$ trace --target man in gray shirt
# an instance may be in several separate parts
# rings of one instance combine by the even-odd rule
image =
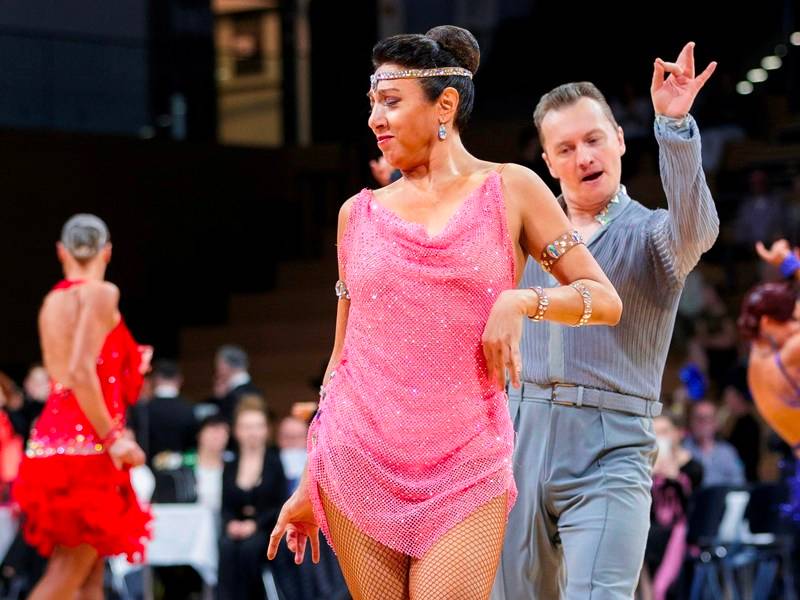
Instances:
[[[624,137],[601,93],[590,82],[561,85],[541,98],[534,115],[549,172],[560,181],[564,210],[623,299],[623,315],[618,327],[568,328],[542,320],[526,323],[522,341],[523,369],[521,389],[509,388],[509,406],[517,434],[514,468],[520,498],[511,514],[492,600],[554,599],[591,600],[632,598],[641,568],[649,525],[651,466],[656,451],[651,418],[660,413],[660,384],[684,279],[718,237],[719,220],[702,170],[699,131],[689,111],[697,94],[715,68],[715,62],[695,77],[692,42],[684,47],[675,63],[655,61],[651,93],[656,116],[655,133],[660,149],[660,170],[669,209],[650,210],[628,196],[620,182]],[[558,283],[534,261],[528,261],[522,286],[536,288],[540,298]]]
[[[746,484],[744,466],[736,450],[728,443],[717,438],[718,431],[716,406],[709,400],[700,400],[692,405],[689,412],[689,426],[690,434],[684,442],[684,447],[691,453],[692,457],[702,465],[703,469],[702,487],[723,485],[734,486],[742,486]]]

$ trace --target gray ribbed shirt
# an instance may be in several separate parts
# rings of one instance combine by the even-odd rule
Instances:
[[[689,116],[688,126],[678,131],[656,122],[655,132],[659,147],[660,171],[669,209],[650,210],[628,196],[622,186],[618,195],[619,202],[609,206],[608,221],[588,242],[589,249],[618,292],[623,302],[622,318],[616,327],[596,326],[573,328],[553,323],[525,321],[521,348],[524,363],[523,380],[539,384],[566,383],[608,390],[653,400],[660,398],[661,382],[681,292],[686,276],[696,265],[701,255],[713,245],[719,230],[719,220],[701,165],[701,144],[696,122]],[[521,287],[558,285],[554,278],[543,271],[537,262],[528,259]]]

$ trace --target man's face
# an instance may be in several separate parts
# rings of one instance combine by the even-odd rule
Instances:
[[[589,98],[582,98],[573,104],[547,113],[541,123],[541,132],[544,143],[544,158],[552,176],[559,180],[563,194],[571,204],[581,207],[594,208],[608,201],[618,191],[621,175],[621,158],[625,151],[622,129],[612,123],[603,111],[599,103]]]
[[[222,359],[218,357],[215,361],[215,380],[221,384],[227,385],[227,383],[230,379],[233,373],[233,370],[229,364]]]
[[[277,440],[278,445],[280,449],[295,448],[305,449],[308,429],[304,422],[294,418],[288,417],[281,422],[278,433]]]
[[[694,409],[691,416],[691,424],[692,434],[695,439],[699,441],[703,441],[713,439],[717,432],[716,409],[712,404],[707,402],[700,402]]]
[[[46,400],[50,392],[50,380],[47,371],[42,367],[36,367],[30,370],[23,384],[26,394],[32,399],[43,402]]]

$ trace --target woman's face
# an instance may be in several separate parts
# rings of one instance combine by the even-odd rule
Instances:
[[[254,448],[265,447],[269,438],[269,433],[268,424],[266,416],[263,412],[254,410],[248,410],[241,413],[236,420],[234,431],[236,440],[241,448]]]
[[[376,137],[378,145],[388,163],[402,170],[408,170],[427,161],[432,149],[438,141],[438,130],[440,123],[440,110],[436,102],[431,102],[426,96],[418,79],[395,79],[378,81],[375,89],[371,89],[368,94],[371,108],[368,124]],[[399,65],[387,63],[380,66],[375,72],[397,71],[405,69]]]
[[[217,423],[208,425],[201,430],[198,435],[198,447],[203,450],[220,454],[221,455],[227,446],[229,438],[229,429],[227,425],[222,423]]]
[[[681,432],[667,416],[660,416],[653,419],[654,432],[658,438],[668,440],[674,446],[679,446],[682,440],[682,436]]]

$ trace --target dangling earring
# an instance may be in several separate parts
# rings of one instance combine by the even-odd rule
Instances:
[[[447,136],[447,131],[444,123],[441,123],[438,129],[438,136],[439,140],[445,140]]]

